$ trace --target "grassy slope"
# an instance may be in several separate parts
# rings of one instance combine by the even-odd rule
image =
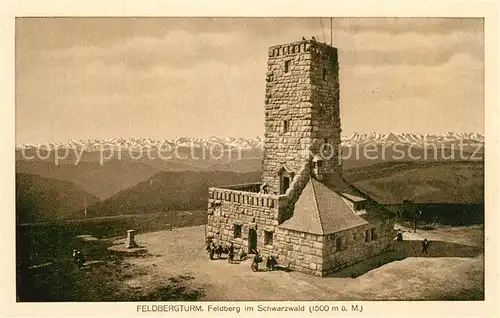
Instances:
[[[116,193],[147,179],[159,171],[158,169],[133,161],[127,161],[113,160],[101,165],[97,162],[82,162],[77,165],[71,164],[62,164],[56,165],[53,163],[40,161],[32,162],[20,161],[16,162],[16,172],[38,174],[50,178],[73,182],[89,192],[102,199],[107,198]]]
[[[16,176],[16,212],[19,223],[64,219],[72,217],[84,207],[84,199],[86,196],[87,204],[91,204],[99,201],[99,199],[75,184],[71,182],[48,178],[37,175],[29,174],[22,174],[18,173]]]
[[[22,173],[37,174],[45,177],[50,178],[73,182],[102,200],[106,199],[119,192],[136,185],[141,182],[147,180],[158,172],[165,171],[231,171],[235,172],[254,171],[260,170],[261,159],[222,160],[219,162],[215,160],[210,161],[204,160],[167,160],[142,158],[137,160],[124,159],[120,160],[115,159],[106,161],[102,165],[97,161],[84,161],[80,162],[76,165],[71,162],[64,162],[56,165],[53,161],[30,161],[18,160],[16,163],[16,173]]]
[[[409,198],[418,203],[445,203],[468,204],[479,204],[484,202],[484,166],[482,162],[453,162],[425,163],[412,162],[391,165],[387,163],[346,172],[346,178],[377,200],[386,204],[400,204],[404,198]]]
[[[57,166],[47,162],[24,162],[18,161],[16,166],[17,172],[38,173],[46,177],[73,182],[91,194],[97,195],[106,201],[89,209],[89,215],[111,215],[150,212],[160,212],[166,210],[179,210],[202,209],[206,207],[206,190],[208,186],[249,182],[258,182],[260,178],[260,171],[251,171],[241,175],[226,170],[245,171],[260,167],[260,159],[253,158],[223,162],[214,165],[207,162],[199,163],[200,167],[186,162],[149,160],[138,161],[122,160],[111,160],[102,166],[97,162],[83,162],[78,165],[66,164]],[[412,198],[415,202],[434,203],[483,203],[483,162],[386,162],[368,166],[363,163],[346,161],[344,165],[346,178],[379,201],[388,204],[398,204],[405,198]],[[68,212],[64,210],[50,213],[62,215]],[[33,200],[23,204],[34,204]],[[159,171],[169,170],[155,175]],[[349,169],[346,166],[357,167]],[[40,217],[46,219],[51,217]]]
[[[205,209],[207,202],[208,187],[213,186],[255,182],[260,179],[260,172],[237,173],[233,172],[206,171],[204,172],[160,172],[148,180],[140,183],[135,186],[120,192],[108,199],[98,203],[88,208],[89,215],[94,216],[128,214],[165,212],[171,210],[186,210]]]

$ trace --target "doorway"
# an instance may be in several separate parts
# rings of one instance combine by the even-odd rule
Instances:
[[[249,229],[248,240],[248,254],[252,254],[255,252],[253,251],[257,249],[257,234],[255,229]]]

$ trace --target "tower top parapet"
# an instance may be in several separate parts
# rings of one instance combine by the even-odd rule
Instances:
[[[325,43],[318,42],[317,40],[302,40],[300,41],[283,44],[271,46],[268,50],[268,58],[287,56],[288,55],[293,55],[301,53],[315,53],[323,55],[336,55],[338,49]]]

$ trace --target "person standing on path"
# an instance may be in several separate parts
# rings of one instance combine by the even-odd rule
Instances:
[[[399,229],[397,233],[397,240],[398,242],[402,242],[403,240],[403,234],[401,229]]]
[[[429,243],[427,239],[424,239],[422,243],[422,254],[428,255],[428,251]]]
[[[234,246],[232,242],[231,243],[228,249],[228,259],[229,263],[233,264],[234,254],[235,256]]]

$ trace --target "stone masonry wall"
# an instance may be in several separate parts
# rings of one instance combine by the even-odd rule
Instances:
[[[273,250],[273,255],[277,256],[277,260],[279,265],[287,267],[288,266],[293,270],[317,276],[321,276],[323,267],[323,257],[324,236],[305,233],[284,229],[278,228]]]
[[[312,119],[311,123],[313,127],[311,137],[313,142],[311,151],[319,155],[321,145],[332,145],[328,148],[322,148],[325,150],[329,150],[331,154],[325,153],[325,158],[323,170],[325,173],[334,172],[341,173],[341,157],[339,155],[341,139],[340,100],[338,54],[336,48],[328,47],[324,47],[312,48],[316,51],[311,56],[310,76],[311,78],[311,102],[314,106],[312,110]]]
[[[387,252],[392,250],[394,246],[394,238],[395,234],[393,226],[393,219],[388,219],[349,229],[326,236],[324,244],[324,260],[322,268],[323,275],[337,271],[340,269],[360,262],[382,253]],[[341,241],[340,249],[337,250],[336,241],[339,237]],[[375,229],[376,238],[371,237],[372,229]],[[368,231],[369,241],[366,243],[366,231]]]
[[[279,202],[279,197],[250,193],[245,194],[245,196],[255,196],[254,200],[239,198],[238,197],[239,191],[230,191],[211,188],[211,191],[224,191],[230,201],[220,200],[213,198],[209,199],[207,230],[207,235],[224,244],[228,244],[232,242],[237,249],[243,248],[248,253],[249,241],[249,229],[255,230],[257,235],[257,248],[265,258],[270,254],[274,255],[281,266],[288,266],[294,270],[318,276],[324,276],[340,269],[360,262],[376,255],[389,251],[393,248],[395,232],[393,219],[382,220],[328,235],[317,235],[279,228],[280,213],[284,206],[287,206],[286,201]],[[235,237],[235,225],[241,226],[241,237]],[[266,231],[272,236],[271,242],[266,242]],[[339,250],[337,246],[337,237],[341,240]],[[370,239],[366,242],[366,231]],[[209,197],[217,197],[213,192]],[[371,236],[373,228],[375,237]]]
[[[280,224],[293,216],[294,206],[299,197],[310,178],[310,165],[307,161],[300,169],[293,179],[291,183],[289,188],[283,196],[282,194],[283,200],[281,201],[285,204],[282,207],[278,220]]]
[[[257,236],[257,248],[265,259],[270,253],[276,257],[279,265],[284,266],[288,266],[294,270],[318,276],[322,276],[323,262],[323,249],[325,236],[309,234],[290,230],[282,229],[277,226],[277,222],[278,208],[274,207],[242,206],[233,202],[223,201],[221,204],[213,208],[209,207],[208,220],[206,227],[207,235],[214,237],[217,241],[227,245],[232,242],[237,250],[243,248],[245,252],[248,252],[249,241],[248,236],[250,228],[256,230]],[[265,231],[273,233],[272,244],[265,244]],[[234,237],[234,225],[241,225],[241,237],[237,238]]]
[[[270,249],[265,247],[265,231],[274,232],[278,222],[279,206],[268,204],[250,205],[240,202],[241,203],[223,200],[219,201],[212,200],[209,204],[208,211],[208,218],[206,228],[207,236],[211,236],[223,244],[229,245],[232,242],[237,249],[243,248],[246,254],[248,253],[249,241],[249,230],[252,229],[256,230],[257,236],[257,249],[262,252],[266,253]],[[238,239],[234,237],[234,231],[235,225],[241,225],[241,235]]]
[[[321,145],[326,141],[335,145],[340,143],[340,130],[337,50],[322,43],[311,41],[299,42],[271,47],[269,51],[265,104],[265,135],[262,182],[267,183],[272,194],[280,192],[278,171],[285,165],[296,172],[304,163],[310,159],[310,148],[316,153]],[[324,164],[325,169],[330,169],[334,166],[331,162],[337,161],[334,157],[330,163]]]

